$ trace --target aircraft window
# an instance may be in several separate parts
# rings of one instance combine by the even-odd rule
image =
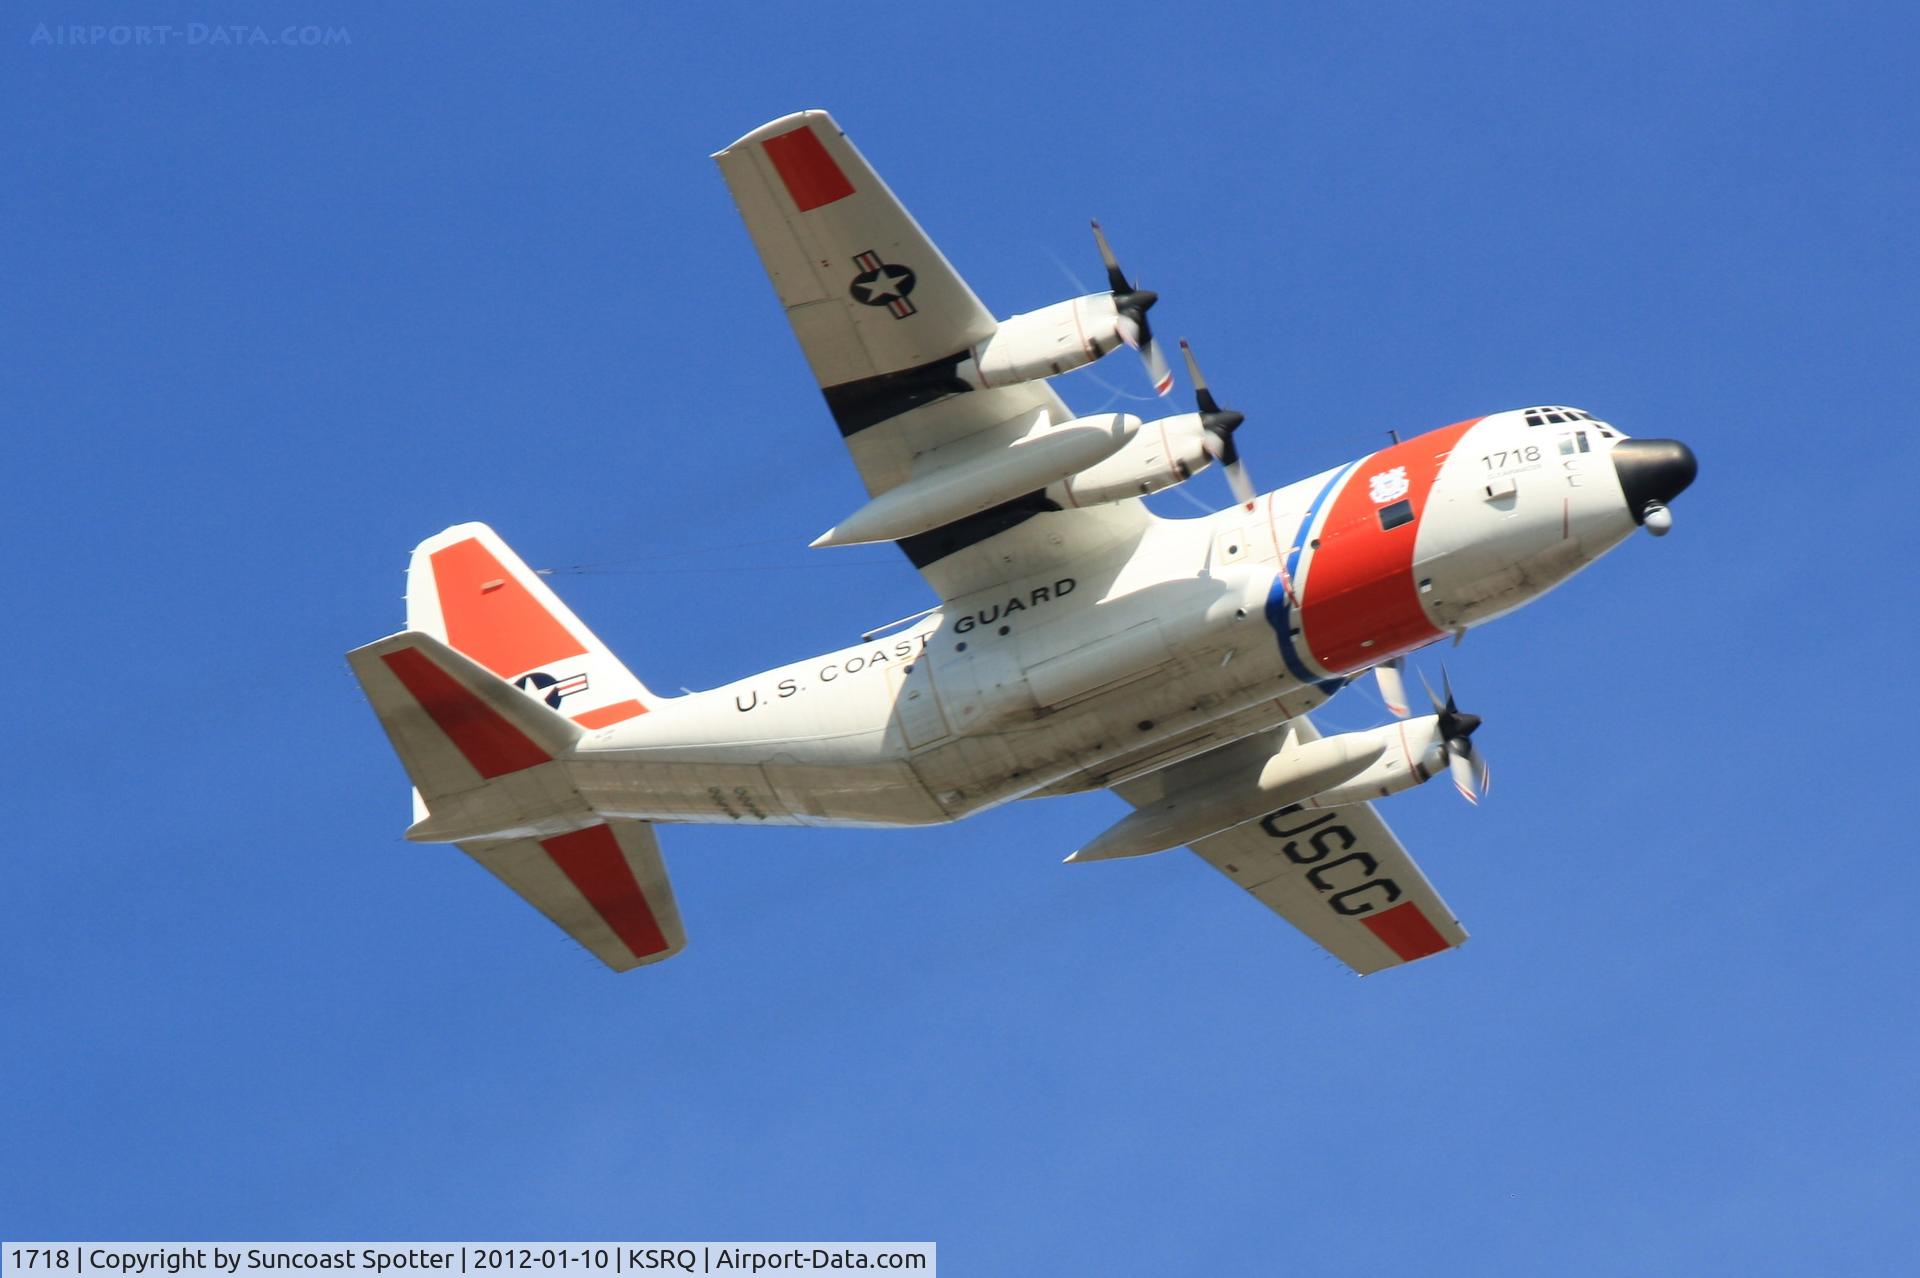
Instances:
[[[1564,455],[1572,455],[1577,452],[1581,453],[1590,452],[1590,444],[1585,431],[1576,431],[1569,435],[1562,436],[1559,442],[1559,454]]]
[[[1562,406],[1538,406],[1523,410],[1526,424],[1530,427],[1537,427],[1546,424],[1563,424],[1580,421],[1593,421],[1590,415],[1583,411]]]
[[[1391,529],[1411,522],[1414,516],[1410,500],[1405,499],[1379,509],[1379,515],[1382,529]]]

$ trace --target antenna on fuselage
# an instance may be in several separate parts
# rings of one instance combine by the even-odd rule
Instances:
[[[930,615],[940,610],[943,605],[937,604],[933,606],[882,625],[862,634],[860,642],[870,642],[877,636]]]

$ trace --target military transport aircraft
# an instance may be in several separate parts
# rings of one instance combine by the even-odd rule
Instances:
[[[1271,492],[1256,493],[1234,445],[1241,414],[1219,408],[1188,352],[1197,410],[1146,421],[1125,412],[1075,417],[1046,379],[1131,346],[1162,395],[1174,379],[1147,317],[1157,297],[1130,282],[1095,224],[1110,289],[996,321],[827,113],[812,110],[764,124],[715,157],[871,499],[817,538],[815,546],[895,542],[941,601],[891,631],[706,692],[666,698],[646,688],[487,525],[467,523],[432,536],[412,552],[405,631],[351,652],[350,662],[417,790],[410,840],[455,842],[613,969],[627,969],[677,954],[686,938],[655,837],[659,822],[898,827],[952,821],[1011,800],[1110,788],[1135,809],[1067,858],[1079,862],[1187,847],[1362,975],[1461,945],[1467,933],[1368,802],[1444,774],[1469,801],[1486,791],[1487,769],[1449,686],[1416,716],[1405,693],[1404,655],[1502,615],[1541,595],[1643,527],[1661,535],[1697,464],[1681,442],[1632,439],[1577,408],[1534,406],[1453,423]],[[1395,719],[1369,730],[1323,737],[1307,713],[1371,670]],[[1163,519],[1141,501],[1219,463],[1237,501],[1208,517]]]

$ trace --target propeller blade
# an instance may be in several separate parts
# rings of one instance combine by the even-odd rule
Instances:
[[[1108,277],[1110,290],[1116,295],[1131,292],[1132,287],[1120,267],[1100,224],[1096,219],[1091,224]]]
[[[1447,753],[1451,779],[1457,791],[1471,804],[1477,805],[1479,801],[1477,790],[1482,768],[1477,767],[1470,743],[1464,739],[1455,738],[1447,741]]]
[[[1120,267],[1102,228],[1096,219],[1091,224],[1108,278],[1109,286],[1117,312],[1116,333],[1125,344],[1139,352],[1156,394],[1163,396],[1172,390],[1173,374],[1153,338],[1146,314],[1159,298],[1156,293],[1136,288]]]
[[[1408,718],[1410,711],[1407,703],[1404,680],[1405,657],[1397,657],[1389,662],[1376,666],[1374,672],[1382,698],[1390,712],[1400,719]]]
[[[1237,501],[1243,504],[1252,504],[1257,494],[1252,481],[1240,459],[1233,433],[1245,422],[1244,414],[1220,408],[1201,372],[1189,343],[1182,337],[1180,344],[1185,362],[1195,387],[1195,397],[1204,433],[1203,446],[1208,455],[1221,464]]]
[[[1199,368],[1188,341],[1182,337],[1179,342],[1190,379],[1195,389],[1197,408],[1202,413],[1216,413],[1220,410]]]
[[[1174,377],[1159,346],[1146,331],[1143,323],[1140,352],[1156,394],[1160,396],[1169,395],[1174,383]]]
[[[1225,471],[1230,486],[1237,500],[1243,505],[1252,506],[1257,496],[1253,483],[1244,466],[1237,458],[1225,465]]]
[[[1469,740],[1483,722],[1481,717],[1458,709],[1448,673],[1443,662],[1442,667],[1443,686],[1446,696],[1444,704],[1422,672],[1421,679],[1438,720],[1437,729],[1442,739],[1451,778],[1455,787],[1467,801],[1476,805],[1490,788],[1490,770]]]

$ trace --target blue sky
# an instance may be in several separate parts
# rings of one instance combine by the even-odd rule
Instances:
[[[157,20],[133,5],[37,0],[0,9],[0,373],[12,684],[5,928],[0,930],[0,1231],[12,1238],[934,1238],[949,1273],[1900,1272],[1915,1246],[1915,851],[1907,773],[1915,448],[1913,11],[1900,5],[1308,5],[1291,14],[1158,6],[582,6],[203,5],[164,21],[340,26],[350,42],[315,48],[35,44],[35,27]],[[705,687],[841,644],[930,600],[891,551],[805,549],[861,495],[708,154],[771,116],[827,106],[998,313],[1054,302],[1100,277],[1085,219],[1100,216],[1131,272],[1164,295],[1155,324],[1193,338],[1263,488],[1316,472],[1406,432],[1537,401],[1579,404],[1637,434],[1686,438],[1703,464],[1666,541],[1636,538],[1583,577],[1448,655],[1499,782],[1478,812],[1434,786],[1384,810],[1475,937],[1460,953],[1360,982],[1184,852],[1109,866],[1058,862],[1122,810],[1105,794],[1022,806],[922,831],[666,830],[691,948],[665,966],[614,978],[452,849],[404,844],[406,785],[341,656],[400,625],[405,552],[447,523],[484,518],[538,566],[611,566],[555,578],[565,597],[656,688]],[[1076,408],[1138,407],[1139,370],[1116,360],[1062,385]],[[1382,717],[1358,687],[1321,716],[1336,728]]]

